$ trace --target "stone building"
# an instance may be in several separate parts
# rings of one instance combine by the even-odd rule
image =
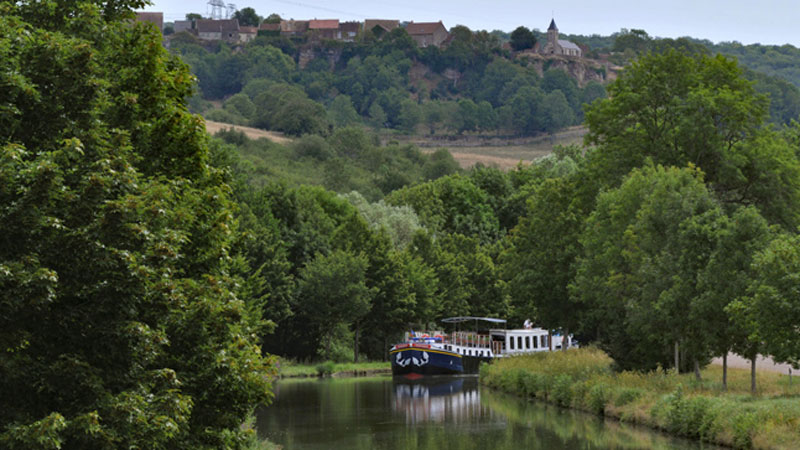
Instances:
[[[339,25],[340,39],[346,42],[353,42],[359,33],[361,29],[361,22],[341,22]]]
[[[309,21],[308,31],[312,32],[314,37],[325,39],[341,39],[341,34],[339,30],[339,19],[331,19],[319,20],[315,19]]]
[[[439,47],[446,41],[449,36],[448,32],[441,21],[434,23],[419,23],[411,22],[406,26],[406,30],[410,37],[416,42],[418,46],[424,48],[424,47],[433,46]]]
[[[228,42],[235,43],[240,41],[240,31],[239,24],[237,19],[214,20],[204,19],[196,20],[196,27],[198,38],[206,40],[220,40]]]
[[[582,50],[575,44],[569,41],[559,39],[559,31],[553,19],[552,19],[547,31],[547,41],[544,45],[540,47],[540,53],[550,55],[574,56],[578,57],[582,56]]]
[[[309,21],[281,20],[280,25],[280,35],[290,37],[295,36],[302,36],[308,31],[309,27]]]
[[[378,37],[382,36],[383,34],[388,33],[399,27],[399,20],[368,19],[367,19],[366,18],[364,25],[364,31],[370,31]]]

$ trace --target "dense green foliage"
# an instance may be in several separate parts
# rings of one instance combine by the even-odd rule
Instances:
[[[771,102],[770,109],[770,121],[776,124],[788,124],[800,115],[800,72],[797,68],[800,63],[800,50],[792,45],[770,46],[755,44],[745,46],[737,42],[714,44],[709,41],[700,41],[688,38],[670,39],[656,39],[651,37],[643,30],[623,30],[606,39],[589,39],[584,41],[593,48],[595,52],[614,50],[609,58],[621,64],[629,62],[636,58],[649,52],[659,53],[671,49],[700,54],[717,54],[736,59],[745,70],[746,78],[755,82],[755,88],[758,92],[768,95]]]
[[[193,80],[186,66],[165,51],[153,27],[133,23],[130,8],[141,8],[142,2],[21,2],[0,2],[0,152],[0,342],[3,350],[0,359],[0,446],[4,448],[237,448],[246,442],[240,426],[255,406],[270,399],[271,360],[262,358],[256,337],[264,325],[241,281],[250,270],[234,248],[240,237],[225,173],[209,166],[208,145],[201,121],[187,112],[184,101],[191,92]]]
[[[605,96],[602,85],[593,82],[581,87],[561,69],[544,70],[543,77],[534,65],[510,59],[493,35],[459,26],[450,31],[454,39],[447,47],[419,49],[402,27],[378,38],[371,31],[362,34],[354,44],[262,35],[235,52],[223,43],[204,44],[188,35],[172,39],[170,48],[189,64],[198,78],[202,94],[206,99],[225,99],[224,108],[204,112],[209,119],[239,124],[246,124],[296,135],[329,133],[328,127],[361,124],[413,133],[425,127],[431,132],[489,132],[527,135],[555,131],[580,122],[583,103]],[[531,48],[536,38],[529,32],[518,37],[520,48]],[[204,107],[196,101],[197,112]],[[294,62],[304,60],[303,68]]]

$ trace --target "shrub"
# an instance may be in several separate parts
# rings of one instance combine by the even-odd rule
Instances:
[[[641,389],[631,388],[623,388],[618,390],[614,403],[615,406],[620,407],[631,403],[639,398],[643,393]]]
[[[554,381],[550,395],[553,400],[560,406],[570,406],[573,394],[572,389],[573,379],[568,375],[558,375]]]
[[[318,364],[316,367],[317,374],[320,376],[331,376],[335,369],[335,363],[332,361],[325,361],[325,362]]]
[[[611,397],[610,392],[607,386],[601,383],[593,385],[589,390],[588,403],[589,410],[603,416],[605,412],[605,407]]]

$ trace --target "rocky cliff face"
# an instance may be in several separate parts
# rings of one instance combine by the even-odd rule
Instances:
[[[517,59],[526,58],[541,76],[547,70],[553,68],[560,69],[565,71],[578,82],[581,87],[592,81],[604,84],[615,79],[620,68],[608,62],[579,57],[570,57],[551,55],[543,55],[532,52],[522,52],[516,55]]]

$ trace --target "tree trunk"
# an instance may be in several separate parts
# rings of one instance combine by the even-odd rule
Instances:
[[[723,391],[727,391],[727,353],[728,355],[727,351],[723,356],[723,366],[722,383]]]
[[[751,392],[752,394],[756,394],[756,366],[757,354],[752,357],[751,362]]]
[[[548,341],[549,351],[552,351],[553,349],[552,338],[552,334],[550,330],[548,330]]]
[[[674,366],[676,370],[676,373],[680,373],[679,366],[680,359],[679,356],[679,344],[677,340],[676,339],[674,346]]]
[[[386,335],[387,334],[384,334],[383,345],[383,360],[384,362],[388,361],[388,339]]]
[[[331,359],[331,348],[332,334],[328,333],[327,337],[326,352],[326,359],[329,360]]]
[[[360,328],[360,324],[356,323],[355,335],[354,342],[354,363],[358,363],[359,359],[359,346]]]
[[[694,359],[694,372],[696,380],[699,381],[701,380],[701,376],[699,363],[697,359]]]
[[[569,345],[569,329],[565,327],[564,334],[562,340],[562,351],[566,351],[568,349]]]

